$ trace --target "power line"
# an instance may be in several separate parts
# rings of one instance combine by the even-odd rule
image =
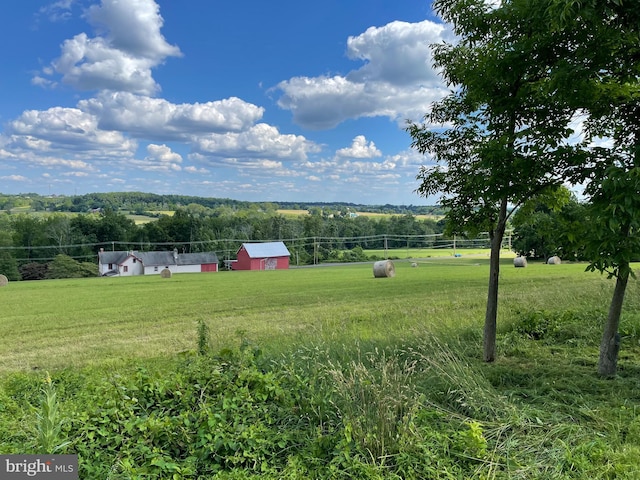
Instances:
[[[93,248],[100,249],[107,246],[115,250],[117,246],[128,250],[134,247],[147,250],[157,247],[189,247],[189,249],[202,246],[219,247],[226,244],[226,248],[212,248],[228,255],[235,250],[228,245],[240,245],[244,243],[258,243],[274,241],[281,241],[293,248],[300,248],[323,245],[348,244],[366,244],[370,249],[369,244],[379,242],[384,249],[421,248],[435,248],[440,249],[453,248],[457,246],[470,248],[474,247],[479,248],[488,247],[487,243],[489,240],[485,233],[474,239],[464,239],[458,238],[454,240],[447,238],[441,233],[436,234],[413,234],[409,235],[391,234],[380,234],[346,237],[326,236],[301,237],[273,240],[258,240],[229,238],[176,242],[115,241],[70,244],[60,245],[0,246],[0,251],[37,251],[57,249],[61,252],[72,249]],[[56,257],[40,257],[18,258],[15,260],[21,262],[38,261],[49,261]],[[80,259],[95,258],[95,254],[70,256],[71,258]],[[395,245],[389,246],[389,242],[402,242],[407,244],[402,246]],[[509,241],[510,235],[504,240]]]

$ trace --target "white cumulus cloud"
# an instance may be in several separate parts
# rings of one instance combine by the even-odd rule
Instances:
[[[231,132],[220,134],[203,135],[196,138],[193,144],[194,152],[202,157],[236,157],[250,159],[265,159],[304,160],[309,153],[319,151],[319,147],[302,136],[290,134],[281,134],[276,127],[263,123],[259,123],[248,129],[239,133]]]
[[[182,169],[181,164],[183,159],[181,155],[172,151],[170,147],[164,145],[149,144],[147,147],[147,151],[148,155],[142,160],[132,160],[131,163],[140,167],[144,167],[145,170],[160,171],[160,172],[179,171]]]
[[[76,108],[53,107],[45,111],[31,110],[24,111],[21,116],[7,125],[5,141],[8,149],[11,146],[40,151],[64,150],[71,151],[80,151],[86,154],[94,154],[98,151],[108,150],[114,154],[131,154],[137,147],[135,142],[127,138],[120,132],[100,130],[95,116]]]
[[[442,98],[447,92],[437,72],[431,67],[432,61],[430,45],[452,37],[451,31],[444,25],[426,20],[418,23],[395,21],[381,27],[372,27],[359,36],[349,37],[347,44],[347,54],[350,59],[363,61],[365,65],[342,76],[294,77],[278,84],[276,89],[282,92],[277,105],[292,111],[295,122],[305,127],[313,129],[325,129],[334,127],[345,120],[363,117],[385,116],[393,120],[402,122],[408,118],[417,120],[425,114],[432,102]]]
[[[337,157],[346,158],[361,158],[359,159],[380,157],[382,153],[375,145],[373,141],[368,143],[364,135],[359,135],[354,138],[351,146],[350,147],[337,150],[336,155]]]
[[[201,133],[219,133],[246,130],[262,117],[264,109],[235,97],[203,103],[185,104],[174,104],[164,99],[148,97],[125,92],[102,92],[97,97],[79,102],[78,107],[97,116],[101,128],[111,130],[126,131],[137,137],[165,139],[178,139]]]
[[[160,88],[153,79],[151,70],[160,64],[168,57],[181,55],[179,48],[168,43],[160,32],[163,20],[159,13],[159,6],[152,0],[102,0],[102,4],[89,7],[84,16],[96,30],[97,36],[91,37],[83,32],[63,42],[60,56],[51,63],[54,71],[61,76],[63,82],[81,90],[104,90],[127,91],[142,94],[155,94]],[[34,82],[44,85],[41,75],[35,75]],[[42,73],[48,73],[45,68]]]

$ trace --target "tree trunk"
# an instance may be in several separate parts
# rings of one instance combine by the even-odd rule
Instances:
[[[491,239],[490,268],[486,311],[484,328],[483,353],[483,358],[485,362],[491,362],[495,360],[496,354],[497,318],[499,277],[500,263],[500,252],[506,226],[507,214],[507,203],[506,198],[501,204],[498,219],[495,230],[492,232]]]
[[[612,377],[616,374],[618,354],[620,346],[620,339],[618,330],[623,303],[630,272],[628,263],[620,266],[613,295],[608,314],[600,347],[600,352],[598,368],[599,375],[603,377]]]

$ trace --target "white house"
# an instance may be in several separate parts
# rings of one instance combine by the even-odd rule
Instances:
[[[101,250],[98,255],[99,275],[104,276],[128,276],[139,275],[160,274],[162,270],[167,269],[174,273],[218,272],[218,258],[215,252],[189,253],[178,254],[177,250],[172,251],[149,252],[127,251],[105,251]]]

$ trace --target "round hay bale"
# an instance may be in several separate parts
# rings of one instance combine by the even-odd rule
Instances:
[[[517,268],[522,268],[527,266],[527,261],[526,257],[519,257],[521,256],[514,258],[514,266]]]
[[[552,256],[547,260],[547,264],[553,265],[557,265],[561,264],[561,260],[560,257],[556,256]]]
[[[164,268],[161,272],[160,274],[162,278],[170,278],[172,277],[172,273],[170,269],[166,268]]]
[[[9,281],[7,277],[4,275],[0,274],[0,287],[6,286],[7,285]]]
[[[395,268],[393,263],[389,260],[385,260],[383,261],[378,261],[374,263],[373,269],[373,273],[375,278],[382,278],[386,277],[389,278],[395,276]]]

